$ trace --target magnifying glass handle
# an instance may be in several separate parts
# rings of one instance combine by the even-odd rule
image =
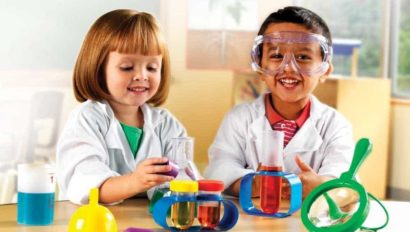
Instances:
[[[347,172],[342,173],[340,179],[349,180],[354,178],[358,170],[363,162],[368,156],[372,150],[372,144],[368,138],[361,138],[356,144],[355,148],[354,155],[350,168]]]
[[[341,210],[335,201],[329,196],[327,192],[326,191],[323,195],[326,200],[327,203],[329,208],[329,215],[332,220],[339,220],[345,218],[348,214],[341,211]]]

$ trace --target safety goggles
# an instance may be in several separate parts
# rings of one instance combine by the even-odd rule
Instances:
[[[310,76],[323,75],[329,67],[332,54],[332,48],[326,38],[321,35],[317,34],[293,31],[281,31],[265,35],[260,35],[255,38],[251,54],[252,60],[252,66],[253,70],[264,75],[273,76],[273,77],[284,71],[287,66],[290,66],[293,70],[298,72],[304,76]]]

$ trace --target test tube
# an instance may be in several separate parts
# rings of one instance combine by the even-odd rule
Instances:
[[[196,203],[193,201],[188,201],[186,202],[179,202],[172,205],[171,210],[171,220],[173,224],[177,229],[184,230],[189,229],[192,225],[194,221],[195,217],[195,207]],[[198,184],[196,181],[182,180],[174,180],[170,182],[170,186],[171,194],[175,196],[195,196],[198,191]]]
[[[198,207],[198,219],[203,229],[214,229],[219,224],[220,218],[220,201],[205,201],[203,202],[199,202]],[[198,180],[199,188],[199,194],[221,195],[221,193],[224,189],[224,184],[222,181],[214,180]]]
[[[283,171],[283,147],[284,133],[279,131],[270,130],[266,130],[263,135],[261,159],[262,163],[261,167],[261,171],[265,171],[276,172]],[[265,213],[272,214],[278,212],[280,206],[282,186],[282,178],[275,176],[268,176],[264,175],[260,177],[261,184],[260,185],[260,204],[261,210]]]
[[[261,176],[260,199],[261,208],[264,213],[268,213],[269,214],[278,212],[280,205],[281,195],[282,179],[281,177],[273,176]],[[278,167],[261,166],[261,170],[264,171],[282,171],[282,167]]]

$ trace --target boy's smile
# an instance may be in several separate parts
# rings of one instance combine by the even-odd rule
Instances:
[[[297,78],[289,77],[284,77],[282,78],[278,78],[277,81],[278,82],[285,88],[290,90],[294,89],[295,87],[301,83],[301,80],[295,79]]]

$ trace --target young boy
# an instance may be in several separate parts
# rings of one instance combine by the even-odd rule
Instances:
[[[261,160],[260,155],[263,131],[272,129],[285,132],[284,147],[284,171],[297,174],[302,181],[304,198],[313,188],[330,179],[338,177],[349,168],[354,148],[351,125],[343,116],[334,109],[321,103],[312,93],[319,82],[323,82],[333,70],[331,62],[332,48],[331,35],[327,25],[320,17],[308,9],[290,6],[270,14],[263,23],[256,38],[252,53],[253,67],[268,87],[270,91],[251,103],[242,104],[237,106],[228,113],[221,125],[214,141],[209,150],[209,164],[205,172],[206,177],[212,179],[220,179],[225,182],[226,192],[238,196],[241,178],[245,175],[258,170]],[[259,179],[253,184],[253,196],[259,196]]]

